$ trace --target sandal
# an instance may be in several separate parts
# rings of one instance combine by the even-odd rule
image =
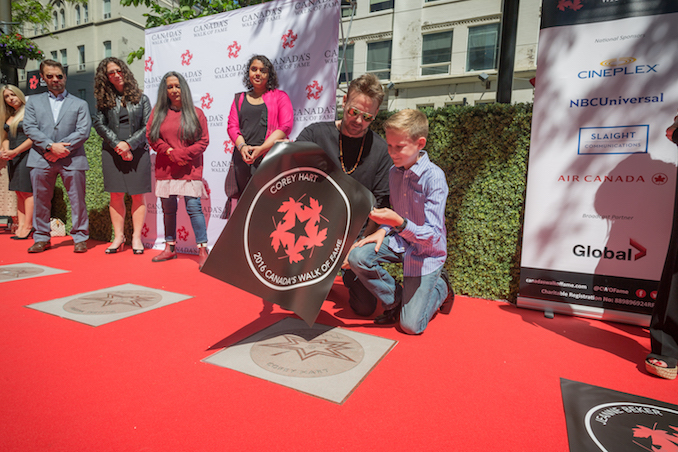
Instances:
[[[645,361],[646,370],[651,374],[659,377],[671,380],[676,379],[678,372],[678,361],[674,358],[670,358],[655,354],[649,354]]]

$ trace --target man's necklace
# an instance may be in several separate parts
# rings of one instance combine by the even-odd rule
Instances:
[[[340,130],[339,140],[340,154],[340,160],[342,169],[345,173],[350,175],[352,173],[356,170],[358,165],[359,165],[363,150],[364,146],[365,138],[367,134],[363,135],[363,139],[362,140],[360,149],[359,154],[355,163],[355,164],[351,170],[347,171],[344,164],[343,153],[342,134]]]

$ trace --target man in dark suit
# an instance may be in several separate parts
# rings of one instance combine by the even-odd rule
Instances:
[[[33,236],[35,243],[28,249],[28,253],[38,253],[50,248],[50,223],[51,203],[57,176],[61,175],[71,203],[72,221],[71,235],[75,243],[74,252],[83,253],[87,251],[87,240],[89,236],[89,224],[85,196],[86,190],[85,173],[89,168],[84,145],[89,136],[91,127],[91,119],[87,102],[68,93],[65,88],[66,78],[62,65],[56,61],[47,59],[41,62],[40,73],[48,88],[47,93],[30,96],[25,107],[24,132],[34,142],[29,154],[27,164],[31,169],[35,209],[33,220],[35,231]]]

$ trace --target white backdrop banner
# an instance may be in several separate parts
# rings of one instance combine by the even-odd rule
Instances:
[[[670,235],[676,179],[676,146],[665,138],[665,129],[671,124],[678,105],[678,59],[674,56],[678,43],[678,2],[662,2],[655,0],[580,1],[544,0],[540,37],[528,178],[518,305],[644,324],[651,313]]]
[[[215,243],[227,221],[220,218],[226,201],[224,185],[234,147],[227,133],[228,116],[235,94],[245,90],[243,79],[249,58],[256,54],[266,55],[273,64],[278,75],[280,86],[290,97],[295,113],[295,122],[290,138],[294,138],[309,123],[335,120],[340,0],[279,0],[198,19],[146,30],[144,91],[154,105],[156,101],[159,82],[167,71],[177,71],[185,77],[191,89],[195,105],[203,110],[208,120],[210,143],[204,155],[203,178],[210,194],[209,199],[201,199],[206,219],[210,247]],[[146,194],[148,212],[143,237],[145,248],[159,247],[165,242],[161,203],[153,194]],[[177,218],[177,248],[179,252],[197,254],[196,239],[181,200]],[[152,150],[152,163],[156,155]]]

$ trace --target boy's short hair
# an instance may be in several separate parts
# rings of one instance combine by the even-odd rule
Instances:
[[[405,109],[397,112],[386,120],[383,124],[384,131],[391,129],[407,132],[410,138],[414,141],[422,137],[427,139],[428,131],[428,121],[426,115],[419,110],[409,109]]]

